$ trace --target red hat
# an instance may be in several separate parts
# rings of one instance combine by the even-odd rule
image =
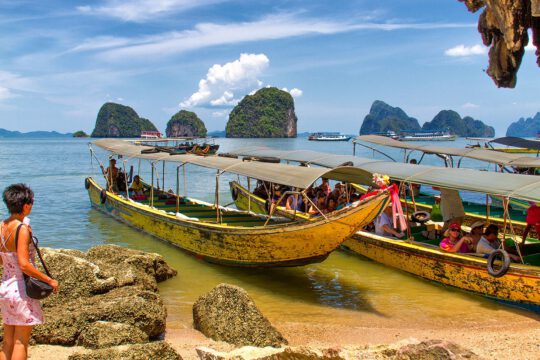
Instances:
[[[452,229],[461,230],[461,227],[459,223],[453,223],[449,225],[449,229]]]

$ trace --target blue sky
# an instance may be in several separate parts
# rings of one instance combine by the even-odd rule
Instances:
[[[299,131],[339,131],[356,134],[373,101],[378,99],[402,108],[421,123],[431,120],[441,109],[452,109],[495,126],[498,135],[504,135],[507,125],[521,117],[529,117],[540,111],[539,80],[540,70],[535,66],[534,50],[526,52],[515,89],[498,89],[484,72],[487,65],[487,52],[476,29],[478,14],[470,14],[458,0],[407,0],[373,1],[364,0],[306,1],[279,0],[267,1],[185,0],[49,0],[45,1],[0,0],[0,127],[12,130],[92,131],[99,107],[108,100],[133,107],[140,116],[151,119],[161,131],[174,113],[183,108],[196,112],[210,130],[224,130],[229,111],[242,97],[265,85],[287,89],[294,96]]]

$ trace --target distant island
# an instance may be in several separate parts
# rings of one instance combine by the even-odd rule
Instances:
[[[140,117],[131,107],[109,102],[101,107],[98,113],[95,127],[90,137],[139,137],[142,131],[158,131],[154,124],[150,120]]]
[[[369,112],[364,119],[360,129],[360,135],[379,133],[390,131],[398,133],[403,130],[420,130],[421,128],[417,119],[410,117],[399,107],[393,107],[382,101],[376,99],[372,105]]]
[[[83,131],[81,129],[80,131],[76,131],[72,136],[75,138],[86,138],[90,136]]]
[[[535,116],[530,118],[524,119],[526,118],[520,118],[518,121],[511,123],[506,132],[506,136],[525,137],[537,137],[537,134],[540,133],[540,112],[537,112]]]
[[[287,92],[273,87],[269,87],[258,90],[255,94],[245,96],[235,107],[230,114],[228,122],[226,126],[226,136],[232,138],[291,138],[297,136],[297,118],[294,109],[294,98]]]
[[[207,134],[207,130],[203,121],[193,112],[182,110],[171,117],[167,124],[166,131],[166,137],[205,137]]]
[[[13,138],[24,137],[41,138],[64,137],[69,137],[73,135],[70,133],[61,133],[54,131],[35,131],[23,133],[18,131],[11,131],[4,129],[0,129],[0,138]]]
[[[441,110],[432,120],[425,123],[420,127],[418,120],[408,116],[400,107],[393,107],[380,100],[376,100],[372,105],[369,114],[366,115],[360,129],[360,135],[388,132],[392,131],[398,134],[402,131],[435,130],[448,130],[453,134],[463,137],[492,137],[496,134],[494,128],[485,124],[481,121],[468,116],[463,118],[456,112],[452,110]]]

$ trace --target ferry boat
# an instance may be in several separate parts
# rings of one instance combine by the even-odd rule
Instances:
[[[338,132],[319,132],[315,133],[311,133],[307,140],[314,141],[348,141],[353,137],[349,136],[343,135]]]
[[[456,141],[457,135],[450,134],[450,132],[448,131],[431,130],[425,131],[420,130],[416,131],[402,131],[399,140],[402,141]]]
[[[160,139],[162,138],[162,134],[158,131],[141,131],[140,137],[143,139]]]

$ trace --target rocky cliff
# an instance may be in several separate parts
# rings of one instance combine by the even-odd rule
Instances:
[[[403,130],[420,130],[420,126],[417,119],[410,117],[399,107],[393,107],[380,100],[376,100],[372,105],[369,114],[365,117],[360,129],[360,135],[391,131],[398,133]]]
[[[202,120],[193,112],[182,110],[171,117],[167,124],[166,131],[166,137],[205,137],[207,134],[207,130]]]
[[[529,42],[528,29],[532,31],[532,41],[536,48],[537,63],[540,67],[540,2],[534,0],[457,0],[465,3],[469,11],[474,12],[483,9],[478,22],[478,30],[481,35],[484,45],[490,46],[489,55],[489,66],[486,72],[494,81],[498,87],[515,87],[519,68],[524,54],[524,48]]]
[[[424,123],[422,127],[423,130],[444,130],[449,129],[451,133],[455,134],[462,137],[492,137],[495,135],[495,131],[493,127],[485,125],[482,121],[473,119],[472,117],[467,116],[463,118],[456,112],[452,110],[442,110],[436,115],[432,121]]]
[[[535,116],[531,118],[526,118],[528,119],[521,118],[517,121],[512,123],[507,129],[506,136],[525,137],[536,137],[540,130],[540,112],[537,112]]]
[[[95,127],[91,135],[93,137],[139,137],[142,131],[157,131],[157,129],[150,120],[139,117],[137,113],[130,107],[114,103],[106,103],[99,109]]]
[[[297,119],[294,108],[294,101],[292,97],[288,92],[280,90],[274,87],[259,89],[255,94],[246,96],[240,102],[232,111],[229,116],[229,120],[226,127],[226,136],[236,138],[288,138],[297,136]]]

